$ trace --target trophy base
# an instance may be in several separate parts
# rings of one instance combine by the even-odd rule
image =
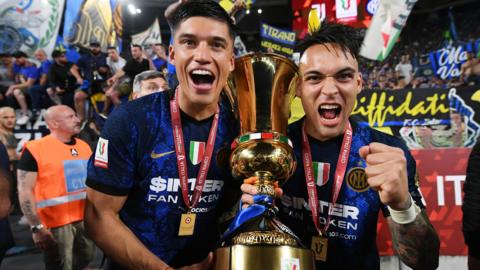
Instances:
[[[213,268],[215,270],[261,270],[276,269],[281,270],[286,269],[309,270],[315,270],[315,261],[311,250],[288,246],[265,246],[257,245],[253,246],[241,245],[233,245],[233,246],[218,248],[215,252],[215,264]]]

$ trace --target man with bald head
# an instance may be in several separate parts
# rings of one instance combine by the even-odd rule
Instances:
[[[16,119],[16,115],[14,109],[10,107],[6,106],[0,108],[0,140],[5,146],[7,150],[10,162],[14,161],[18,159],[18,155],[16,150],[18,142],[14,135],[13,131],[15,126]]]
[[[85,197],[86,162],[92,153],[87,143],[75,137],[80,131],[80,120],[69,106],[60,105],[51,107],[46,111],[45,120],[51,134],[37,140],[27,142],[22,152],[17,171],[18,179],[18,191],[21,208],[29,223],[35,245],[44,251],[44,258],[46,269],[84,269],[94,256],[94,243],[85,236],[83,224]]]

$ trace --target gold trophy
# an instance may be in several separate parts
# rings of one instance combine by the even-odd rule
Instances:
[[[308,249],[303,247],[299,240],[288,228],[275,218],[276,210],[273,204],[274,192],[274,181],[284,182],[292,175],[296,167],[296,163],[291,142],[286,135],[290,108],[290,104],[295,95],[295,86],[298,75],[298,69],[292,61],[280,55],[268,53],[254,53],[237,58],[230,82],[230,87],[236,99],[236,104],[241,125],[241,134],[232,145],[232,152],[230,159],[232,173],[236,178],[243,179],[253,176],[257,176],[258,180],[254,185],[259,189],[260,201],[249,207],[250,212],[244,210],[238,214],[235,220],[225,234],[220,248],[216,250],[215,270],[256,270],[285,269],[310,270],[315,268],[313,253]],[[242,217],[246,220],[242,224]]]

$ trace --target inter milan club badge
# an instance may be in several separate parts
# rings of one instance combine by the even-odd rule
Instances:
[[[366,174],[364,168],[360,167],[354,167],[349,170],[347,174],[347,183],[349,187],[353,190],[357,192],[362,192],[366,191],[369,187]]]
[[[71,148],[71,155],[75,157],[78,156],[78,152],[75,148]]]

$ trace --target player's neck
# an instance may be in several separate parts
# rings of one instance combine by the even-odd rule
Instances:
[[[179,98],[179,106],[182,111],[187,115],[192,118],[198,121],[200,121],[208,118],[215,114],[217,106],[217,103],[207,104],[208,105],[202,104],[197,104],[189,102],[184,99]]]
[[[305,130],[308,136],[309,136],[319,141],[324,142],[338,137],[339,136],[343,135],[343,130],[338,132],[333,132],[329,131],[325,128],[319,127],[315,125],[312,121],[312,120],[307,117],[305,119]]]

